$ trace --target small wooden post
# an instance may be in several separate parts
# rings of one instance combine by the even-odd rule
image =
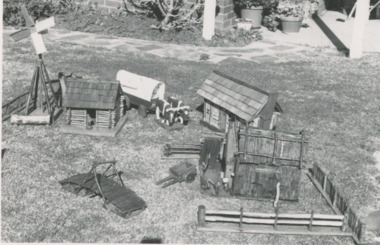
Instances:
[[[276,208],[275,209],[275,216],[274,229],[277,230],[278,216],[279,211],[278,210],[280,209]]]
[[[68,115],[69,113],[68,118],[68,125],[72,124],[71,123],[72,115],[72,110],[70,107],[69,110]]]
[[[17,108],[19,109],[21,105],[21,97],[18,97],[17,102]]]
[[[347,230],[348,225],[349,209],[347,209],[347,210],[344,214],[344,216],[341,229],[343,232]]]
[[[300,155],[299,162],[299,169],[301,169],[302,165],[303,157],[304,145],[305,141],[304,143],[305,139],[305,133],[303,129],[301,132],[302,136],[301,140],[300,144],[301,143]]]
[[[330,201],[332,201],[332,205],[335,207],[336,207],[336,203],[338,195],[336,188],[333,186],[332,186],[334,190],[334,196],[333,200]]]
[[[6,104],[5,109],[5,115],[7,115],[9,110],[9,104]]]
[[[327,192],[326,191],[326,187],[327,177],[326,174],[323,178],[323,186],[322,184],[323,191]]]
[[[312,229],[312,225],[313,221],[314,211],[312,211],[311,214],[310,218],[310,222],[308,228],[311,232]]]
[[[366,232],[366,224],[360,221],[360,229],[358,237],[359,241],[363,242],[365,238]]]
[[[274,135],[274,145],[273,150],[272,161],[272,165],[275,165],[276,152],[277,148],[277,139],[276,130],[275,128]],[[302,148],[301,149],[302,151]]]
[[[205,227],[205,207],[204,205],[200,205],[199,207],[198,205],[198,226],[203,227]]]
[[[243,207],[241,207],[240,210],[240,215],[239,228],[243,227],[242,226],[243,214]]]

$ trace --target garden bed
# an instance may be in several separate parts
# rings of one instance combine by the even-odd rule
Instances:
[[[85,14],[78,12],[71,12],[56,16],[57,28],[65,29],[74,31],[78,31],[109,35],[119,37],[125,37],[148,40],[179,44],[187,44],[197,46],[210,46],[233,47],[242,47],[262,38],[260,31],[256,30],[246,31],[233,29],[229,32],[222,34],[217,33],[211,41],[207,41],[202,38],[202,24],[196,24],[184,27],[182,30],[171,30],[165,31],[152,28],[152,26],[158,26],[161,22],[154,17],[141,14],[125,13],[120,15],[114,14],[103,14],[99,12],[89,12]]]

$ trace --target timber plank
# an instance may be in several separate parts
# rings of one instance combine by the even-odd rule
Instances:
[[[340,228],[334,227],[329,228],[323,227],[313,227],[313,230],[308,230],[307,226],[278,226],[277,230],[274,230],[272,225],[244,225],[244,223],[240,229],[239,225],[233,224],[208,224],[207,222],[205,227],[196,227],[200,231],[208,231],[231,232],[253,233],[262,234],[275,234],[298,235],[316,235],[320,236],[320,235],[343,236],[352,236],[352,233],[349,231],[341,231]]]

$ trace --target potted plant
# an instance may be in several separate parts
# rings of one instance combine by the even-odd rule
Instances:
[[[235,0],[235,6],[240,12],[241,18],[244,19],[248,20],[252,22],[252,28],[257,28],[261,27],[263,8],[265,0]]]
[[[275,11],[275,15],[279,18],[281,23],[282,31],[287,33],[292,32],[299,32],[303,19],[308,19],[318,8],[318,0],[280,0]]]

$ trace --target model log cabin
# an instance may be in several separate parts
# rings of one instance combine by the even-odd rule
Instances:
[[[66,115],[66,126],[62,128],[63,132],[68,133],[85,134],[99,136],[116,136],[124,124],[126,120],[124,101],[121,98],[121,88],[119,82],[94,80],[74,79],[61,79],[61,85],[63,89],[63,106],[65,107]]]

